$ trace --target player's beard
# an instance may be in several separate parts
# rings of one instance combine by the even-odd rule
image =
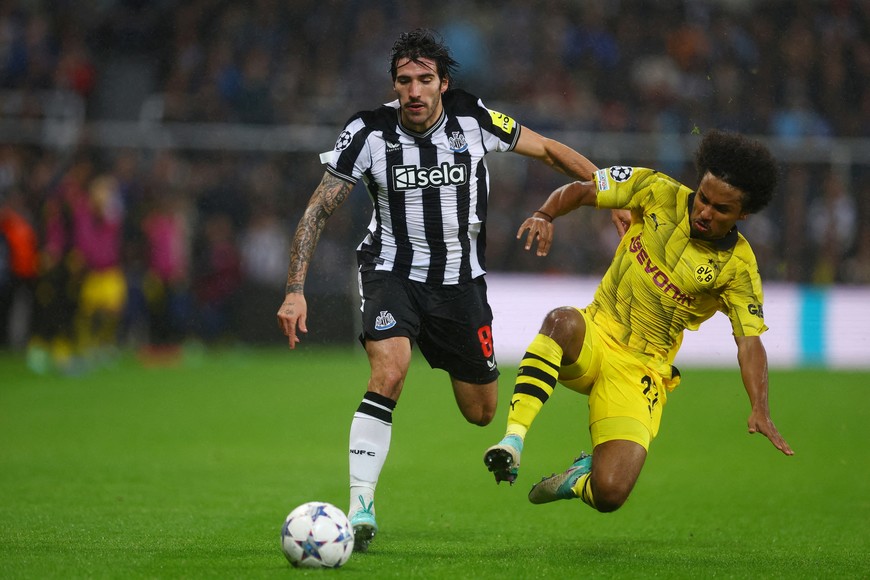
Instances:
[[[424,99],[412,100],[402,105],[403,111],[402,119],[403,124],[419,132],[423,132],[434,124],[438,117],[437,113],[439,108],[440,100],[440,94],[432,98],[432,103],[427,103]]]

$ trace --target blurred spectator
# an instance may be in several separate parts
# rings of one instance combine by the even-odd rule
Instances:
[[[30,314],[32,307],[32,293],[38,270],[38,245],[37,234],[28,214],[22,194],[17,188],[10,188],[4,194],[0,193],[0,346],[19,346],[26,337],[22,336],[30,326]]]
[[[28,348],[28,364],[35,372],[44,373],[56,368],[64,372],[75,372],[76,354],[74,319],[78,306],[85,269],[83,258],[75,246],[75,207],[88,197],[87,186],[93,174],[93,164],[88,153],[82,153],[72,161],[71,165],[61,178],[57,186],[51,190],[42,205],[40,268],[35,294],[33,332]]]
[[[782,279],[792,282],[808,282],[811,275],[810,261],[808,253],[807,230],[807,205],[811,195],[812,187],[809,169],[805,165],[795,164],[790,167],[786,175],[780,190],[784,209],[781,221],[783,236],[780,246],[782,249],[783,271],[779,274]]]
[[[71,199],[73,218],[73,251],[77,253],[84,270],[76,315],[76,348],[86,364],[104,362],[113,357],[118,343],[119,324],[126,304],[127,290],[126,278],[122,268],[122,255],[124,215],[123,204],[117,180],[110,175],[100,174],[89,183],[86,195]]]
[[[822,196],[811,203],[809,210],[810,234],[815,247],[816,257],[813,281],[820,284],[829,284],[839,279],[841,265],[855,238],[857,225],[856,216],[856,205],[851,195],[845,188],[839,175],[832,171],[826,175],[822,184]]]
[[[247,343],[268,343],[273,338],[269,321],[274,317],[273,304],[276,298],[281,296],[286,282],[286,264],[290,246],[290,238],[289,233],[277,216],[274,203],[262,201],[255,204],[252,216],[241,235],[239,245],[243,282],[237,314],[236,326],[240,338]]]
[[[148,307],[148,345],[143,353],[151,362],[170,362],[179,356],[181,344],[191,335],[193,311],[192,298],[190,294],[191,276],[191,209],[185,195],[177,190],[161,190],[154,193],[153,209],[147,213],[142,221],[141,228],[146,239],[147,269],[143,285]]]
[[[832,133],[830,126],[826,120],[809,106],[810,101],[806,93],[807,89],[800,80],[793,79],[787,83],[785,102],[782,107],[774,111],[770,129],[770,133],[785,140],[793,147],[799,147],[804,137],[830,137]]]
[[[238,298],[241,281],[240,258],[232,218],[227,214],[219,212],[208,215],[205,219],[194,262],[193,289],[196,303],[198,334],[206,343],[214,344],[228,339]]]
[[[858,238],[856,252],[849,258],[845,262],[844,269],[844,281],[853,284],[870,285],[870,227],[865,227]]]
[[[60,49],[60,56],[56,67],[54,86],[60,89],[69,90],[85,98],[91,95],[96,85],[96,80],[97,73],[87,48],[82,39],[76,34],[70,31],[63,40]]]
[[[270,83],[271,61],[269,53],[261,48],[249,52],[244,58],[240,83],[235,97],[232,102],[235,112],[234,116],[239,122],[262,124],[272,122],[274,118],[270,96]]]

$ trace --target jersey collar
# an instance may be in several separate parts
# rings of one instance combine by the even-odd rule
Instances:
[[[735,246],[738,240],[739,233],[736,224],[724,237],[713,240],[703,240],[695,236],[691,229],[691,224],[689,224],[690,230],[690,236],[692,239],[696,239],[711,243],[719,251],[729,250]],[[689,220],[691,216],[694,201],[696,193],[694,192],[688,196],[688,203],[687,220]]]
[[[446,108],[442,106],[442,110],[440,115],[436,122],[428,129],[424,133],[419,133],[407,128],[402,124],[401,115],[401,110],[396,110],[398,125],[402,132],[412,137],[419,138],[428,138],[444,124],[446,120]]]

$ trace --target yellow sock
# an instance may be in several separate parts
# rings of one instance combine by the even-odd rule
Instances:
[[[524,437],[532,422],[552,393],[556,384],[563,350],[553,339],[539,333],[529,346],[521,361],[516,380],[514,392],[511,400],[507,423],[507,433]]]
[[[591,486],[591,473],[587,473],[580,477],[575,484],[572,489],[576,496],[580,498],[585,503],[597,511],[597,507],[595,504]]]

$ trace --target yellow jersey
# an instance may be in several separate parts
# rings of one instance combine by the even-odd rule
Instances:
[[[695,193],[690,189],[664,174],[645,168],[617,166],[596,171],[594,178],[597,189],[597,208],[624,208],[632,211],[632,224],[618,246],[613,260],[586,311],[613,338],[643,358],[672,363],[682,341],[684,329],[695,330],[719,310],[728,316],[735,336],[758,336],[766,330],[763,314],[763,291],[755,255],[746,239],[734,228],[723,239],[708,241],[692,237],[689,218]]]

